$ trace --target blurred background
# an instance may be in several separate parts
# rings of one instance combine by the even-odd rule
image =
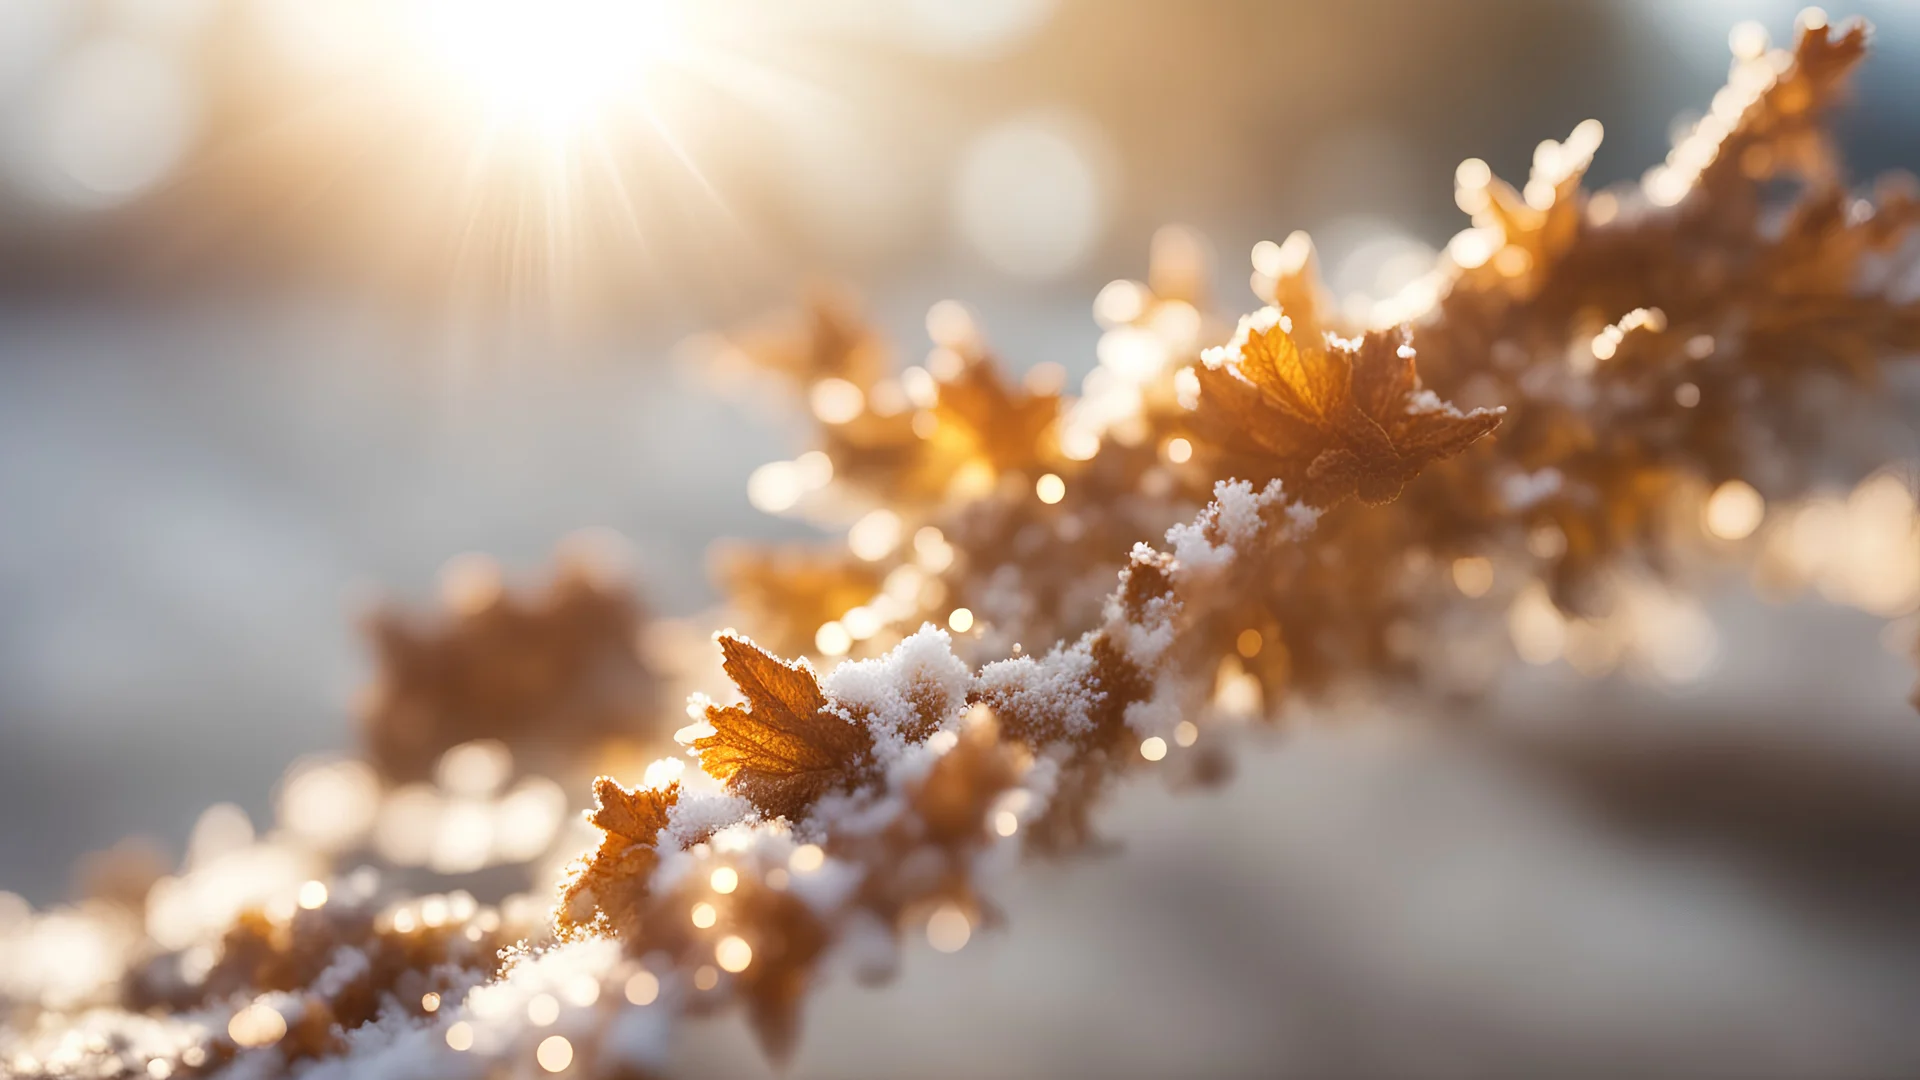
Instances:
[[[43,905],[68,894],[75,857],[137,833],[179,852],[202,807],[229,800],[265,818],[280,771],[297,756],[352,744],[351,699],[371,665],[353,621],[380,594],[426,603],[448,557],[483,550],[532,581],[560,536],[593,525],[629,538],[654,609],[693,617],[717,600],[702,566],[712,540],[803,534],[747,504],[752,469],[802,449],[803,420],[713,392],[675,343],[785,302],[822,276],[853,282],[909,359],[925,348],[928,305],[964,298],[1011,367],[1053,361],[1077,376],[1094,364],[1093,294],[1110,278],[1141,275],[1155,228],[1176,221],[1211,239],[1221,309],[1251,308],[1245,254],[1255,241],[1309,228],[1342,296],[1390,296],[1464,223],[1451,198],[1454,166],[1473,155],[1518,178],[1537,144],[1595,116],[1607,126],[1594,180],[1632,179],[1664,155],[1674,119],[1705,105],[1726,74],[1729,28],[1749,18],[1784,37],[1798,5],[1769,0],[1211,0],[889,0],[629,6],[617,34],[595,33],[596,4],[557,0],[535,24],[470,19],[449,0],[0,0],[0,887]],[[1271,1072],[1702,1071],[1792,1075],[1920,1070],[1910,1006],[1920,992],[1920,725],[1906,704],[1911,610],[1862,611],[1813,598],[1769,606],[1732,580],[1681,621],[1702,645],[1684,678],[1583,680],[1564,663],[1524,668],[1471,713],[1296,737],[1252,752],[1224,793],[1177,800],[1149,785],[1127,790],[1108,821],[1125,854],[1034,870],[1008,899],[1010,928],[953,957],[915,956],[893,990],[837,989],[816,1008],[797,1068],[805,1075]],[[1859,4],[1880,34],[1840,135],[1858,175],[1920,163],[1920,5]],[[689,1048],[693,1064],[724,1074],[764,1069],[750,1043],[723,1027]],[[501,70],[548,90],[502,111]]]

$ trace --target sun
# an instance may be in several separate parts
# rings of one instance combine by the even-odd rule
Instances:
[[[417,47],[453,97],[493,130],[564,139],[592,125],[609,109],[638,98],[659,68],[684,58],[687,44],[678,4],[672,0],[418,0],[410,26]]]

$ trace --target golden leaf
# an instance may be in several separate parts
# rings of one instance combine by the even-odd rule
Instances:
[[[816,547],[787,544],[719,543],[712,548],[713,575],[726,596],[756,628],[756,636],[776,650],[791,654],[814,649],[818,627],[873,599],[882,589],[886,576],[878,566],[851,555],[843,541],[829,546]]]
[[[554,915],[557,927],[564,937],[588,931],[600,925],[617,934],[631,933],[641,925],[641,911],[646,898],[647,881],[658,861],[656,846],[660,830],[666,826],[670,809],[677,802],[680,788],[676,782],[663,789],[627,790],[611,777],[599,776],[594,783],[595,807],[587,813],[587,820],[606,834],[599,848],[574,864],[562,885]]]
[[[743,637],[725,631],[717,637],[724,655],[724,670],[748,700],[744,705],[708,705],[705,716],[716,732],[695,741],[705,771],[771,815],[797,817],[821,795],[843,784],[868,757],[872,739],[866,728],[830,711],[811,667],[804,661],[784,662]]]
[[[993,363],[981,359],[969,362],[957,376],[940,384],[936,415],[944,422],[956,424],[971,437],[972,451],[988,459],[999,470],[1037,469],[1050,450],[1046,437],[1060,414],[1060,399],[1057,393],[1032,391],[1006,384]]]
[[[867,318],[855,293],[844,287],[825,281],[811,284],[800,305],[726,335],[732,350],[726,357],[788,377],[804,389],[819,379],[840,378],[864,387],[881,377],[890,365],[889,348]]]
[[[594,783],[595,807],[586,814],[589,823],[609,834],[609,840],[618,837],[632,843],[652,846],[658,833],[668,823],[668,812],[678,799],[679,786],[676,782],[663,789],[649,789],[627,790],[611,777],[599,776]]]
[[[1300,346],[1279,319],[1271,322],[1248,321],[1222,362],[1211,361],[1197,370],[1202,389],[1198,430],[1283,481],[1298,498],[1324,508],[1352,495],[1372,504],[1390,501],[1428,464],[1455,455],[1499,425],[1503,410],[1478,409],[1466,414],[1421,391],[1406,331],[1371,333],[1357,343],[1329,336],[1324,346]]]

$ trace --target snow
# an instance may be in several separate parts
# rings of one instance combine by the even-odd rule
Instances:
[[[1155,695],[1147,700],[1130,703],[1124,712],[1124,721],[1131,730],[1143,738],[1151,736],[1169,737],[1184,715],[1172,679],[1158,681]]]
[[[1468,415],[1453,404],[1442,399],[1433,390],[1422,388],[1409,395],[1405,411],[1407,415],[1418,415],[1439,414],[1451,417],[1462,417]],[[1496,415],[1504,415],[1507,410],[1505,405],[1486,410]]]
[[[1220,480],[1214,486],[1214,501],[1191,522],[1175,525],[1167,531],[1166,538],[1181,569],[1192,573],[1223,569],[1235,558],[1236,546],[1248,546],[1260,536],[1265,527],[1262,514],[1268,507],[1285,502],[1285,493],[1279,480],[1273,480],[1256,493],[1251,482],[1242,480]],[[1209,532],[1217,532],[1221,541],[1216,544],[1209,536]]]
[[[443,1078],[476,1078],[494,1073],[505,1059],[531,1055],[531,1045],[556,1031],[583,1034],[597,1013],[575,1002],[575,989],[584,980],[602,987],[599,999],[607,999],[609,981],[625,961],[618,941],[592,937],[524,956],[496,980],[473,988],[461,1002],[450,1003],[424,1021],[391,1012],[346,1034],[347,1052],[295,1072],[302,1080],[425,1080]],[[540,994],[551,994],[563,1004],[562,1020],[556,1028],[535,1027],[528,1021],[528,1002]],[[458,1021],[471,1023],[474,1040],[471,1051],[454,1051],[446,1044],[446,1030]],[[271,1060],[268,1052],[251,1056]],[[243,1075],[237,1068],[227,1075]]]
[[[687,792],[684,788],[678,800],[668,811],[668,822],[661,836],[677,847],[685,847],[704,840],[717,830],[748,819],[757,812],[748,800],[733,795]]]
[[[885,764],[906,756],[912,743],[921,741],[908,736],[925,732],[929,725],[936,729],[948,726],[964,708],[972,680],[970,667],[953,654],[952,641],[947,632],[926,624],[879,658],[840,663],[821,683],[834,711],[848,720],[864,719],[873,733],[876,758]]]
[[[1130,620],[1117,598],[1110,599],[1107,613],[1108,623],[1102,628],[1107,640],[1125,657],[1137,667],[1147,671],[1154,668],[1175,642],[1176,628],[1173,617],[1180,607],[1171,597],[1157,597],[1149,602],[1147,610],[1136,620]]]
[[[1508,509],[1516,512],[1527,510],[1560,491],[1563,483],[1563,476],[1558,469],[1547,467],[1533,472],[1512,472],[1502,478],[1500,486],[1501,499]]]
[[[866,877],[866,869],[854,863],[829,857],[818,869],[792,874],[787,891],[806,904],[816,915],[828,920],[845,906]]]
[[[314,993],[324,999],[332,999],[370,971],[371,965],[363,950],[343,945],[336,949],[327,966],[313,981],[311,988]]]
[[[996,706],[1038,717],[1044,717],[1063,737],[1082,732],[1091,727],[1091,711],[1098,699],[1089,687],[1093,661],[1088,645],[1077,643],[1069,647],[1056,649],[1043,658],[1021,657],[985,665],[976,680],[977,688]]]
[[[718,854],[753,854],[771,857],[776,863],[785,861],[794,845],[791,827],[783,818],[770,821],[754,819],[728,826],[715,832],[710,841],[711,849]]]
[[[886,794],[877,795],[869,791],[834,793],[822,797],[809,814],[807,825],[814,834],[814,840],[824,840],[830,836],[853,837],[878,835],[894,823],[907,809],[899,786],[890,786]]]
[[[1201,358],[1203,364],[1211,369],[1218,369],[1238,360],[1254,333],[1268,333],[1282,324],[1283,315],[1277,307],[1269,305],[1242,317],[1239,321],[1234,336],[1224,345],[1211,347],[1203,351]]]
[[[1296,503],[1287,507],[1285,514],[1288,524],[1288,538],[1297,539],[1304,536],[1317,526],[1318,521],[1322,515],[1321,509],[1301,503]]]

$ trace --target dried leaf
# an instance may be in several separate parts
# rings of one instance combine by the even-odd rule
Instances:
[[[1283,481],[1303,501],[1327,507],[1352,494],[1373,505],[1390,501],[1428,464],[1455,455],[1499,425],[1502,410],[1479,409],[1465,414],[1421,390],[1406,332],[1371,333],[1357,343],[1329,337],[1324,346],[1302,345],[1290,334],[1284,320],[1271,316],[1247,320],[1232,346],[1214,352],[1198,371],[1201,387],[1199,423],[1202,429]]]
[[[670,809],[678,800],[679,786],[676,782],[663,789],[627,790],[611,777],[601,775],[594,783],[595,806],[587,815],[587,820],[606,834],[597,850],[574,865],[561,891],[554,918],[563,935],[585,931],[601,925],[615,933],[632,933],[642,925],[641,913],[649,878],[659,858],[655,847],[660,830],[666,826]]]
[[[632,587],[584,562],[569,561],[564,552],[552,580],[541,588],[482,593],[478,601],[432,617],[385,604],[369,617],[365,630],[379,670],[358,709],[369,761],[389,780],[426,779],[445,750],[473,739],[505,741],[522,765],[538,772],[560,772],[593,754],[607,738],[659,735],[658,677],[632,644],[645,616]]]
[[[601,775],[594,782],[595,808],[587,813],[588,822],[609,834],[608,840],[620,838],[631,844],[653,845],[659,831],[667,825],[669,811],[678,800],[679,786],[676,782],[663,789],[648,789],[628,790],[611,777]]]
[[[804,388],[821,379],[840,378],[864,387],[883,375],[890,365],[889,349],[863,311],[858,298],[850,290],[827,282],[811,284],[800,305],[727,335],[726,340],[732,348],[722,358],[746,362],[756,368],[786,376]],[[722,369],[735,376],[743,374],[723,364]]]
[[[813,650],[819,626],[871,601],[882,589],[886,574],[875,564],[856,558],[842,542],[823,547],[769,544],[716,544],[711,560],[714,578],[739,611],[739,617],[754,624],[756,637],[774,649],[790,655]]]
[[[1047,436],[1061,412],[1058,393],[1029,391],[1006,383],[994,363],[980,360],[969,362],[956,377],[940,384],[936,415],[945,424],[952,424],[969,436],[971,452],[987,459],[999,470],[1037,469],[1048,458]]]
[[[811,667],[804,660],[786,663],[743,637],[723,631],[717,638],[724,654],[724,670],[748,700],[745,705],[708,705],[705,716],[716,732],[695,741],[705,771],[771,815],[797,817],[821,795],[845,783],[867,761],[872,739],[867,730],[830,711]]]

